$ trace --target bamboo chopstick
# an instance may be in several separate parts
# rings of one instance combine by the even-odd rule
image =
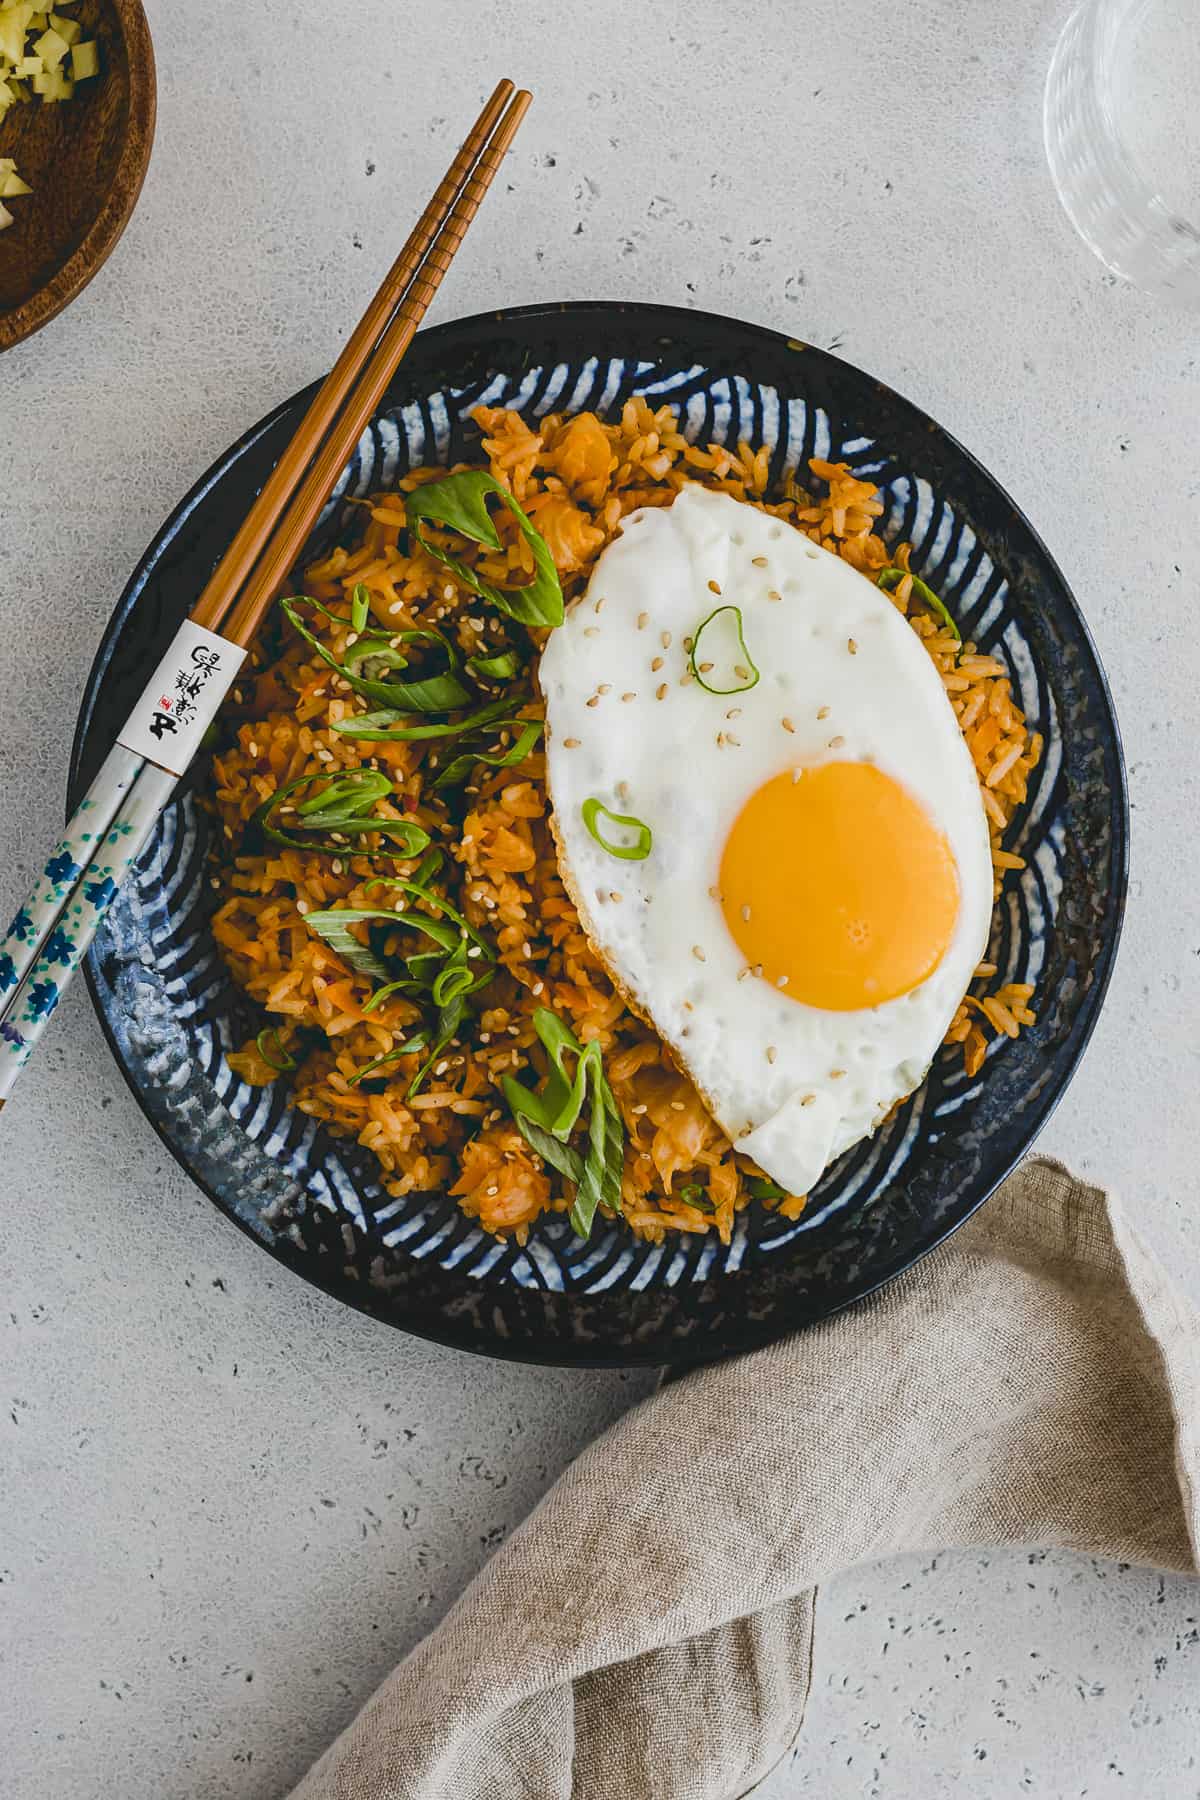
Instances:
[[[341,470],[378,405],[462,241],[533,97],[523,89],[514,96],[411,286],[367,363],[349,404],[339,417],[271,538],[240,599],[222,630],[236,644],[248,645],[301,550]]]
[[[503,80],[494,92],[259,496],[135,708],[0,947],[0,1109],[125,877],[136,861],[235,675],[258,626],[285,578],[414,335],[530,103],[531,95]]]
[[[333,424],[397,306],[401,302],[513,92],[513,83],[505,78],[497,86],[325,380],[272,473],[192,609],[191,617],[202,625],[216,630],[250,573],[319,444]]]

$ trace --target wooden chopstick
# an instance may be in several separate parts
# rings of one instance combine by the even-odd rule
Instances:
[[[298,431],[163,661],[167,673],[182,640],[194,667],[224,670],[209,699],[213,711],[241,661],[229,645],[246,647],[292,565],[364,427],[385,391],[503,158],[532,96],[503,81],[491,99]],[[201,738],[198,725],[173,762],[158,762],[160,733],[145,726],[171,707],[154,698],[164,677],[155,673],[43,872],[51,891],[38,883],[0,947],[7,993],[0,997],[0,1109],[40,1040],[47,1023],[116,894],[143,849]],[[250,570],[236,605],[237,583]],[[229,633],[223,649],[216,626]]]
[[[366,363],[360,379],[266,545],[263,554],[221,630],[233,643],[248,646],[302,549],[341,470],[381,400],[489,186],[533,97],[527,90],[517,91],[458,197],[396,313]]]
[[[497,86],[308,409],[296,431],[192,609],[191,619],[208,629],[217,630],[239,594],[319,444],[328,432],[451,210],[515,88],[506,77]]]

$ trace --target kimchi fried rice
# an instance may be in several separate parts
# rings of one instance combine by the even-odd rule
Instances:
[[[372,632],[441,631],[464,657],[521,660],[525,688],[500,727],[499,748],[520,760],[475,762],[464,787],[448,795],[432,785],[453,752],[436,738],[359,740],[334,728],[372,705],[282,616],[264,635],[224,711],[212,791],[218,823],[215,875],[221,890],[212,928],[236,983],[263,1009],[269,1029],[228,1059],[244,1081],[262,1085],[286,1075],[296,1107],[373,1154],[388,1193],[447,1192],[488,1232],[524,1239],[541,1213],[569,1210],[572,1195],[519,1131],[499,1085],[506,1074],[536,1081],[545,1064],[533,1017],[548,1006],[585,1045],[595,1040],[625,1130],[620,1219],[637,1236],[659,1242],[672,1230],[729,1237],[759,1173],[733,1147],[654,1030],[626,1006],[586,938],[562,881],[549,823],[543,748],[520,724],[542,716],[533,670],[543,636],[495,613],[462,578],[406,531],[406,495],[448,471],[425,466],[359,507],[363,530],[306,570],[304,593],[339,615],[304,614],[310,633],[340,663],[353,648],[352,594],[365,588]],[[769,450],[689,444],[674,410],[631,399],[612,423],[589,413],[528,422],[515,410],[479,409],[480,465],[513,494],[550,551],[568,605],[632,509],[668,505],[685,482],[697,482],[773,512],[869,576],[898,567],[890,596],[936,663],[974,762],[991,837],[996,895],[1007,873],[1024,865],[1002,842],[1043,746],[1016,706],[1004,663],[960,642],[914,589],[907,546],[886,545],[875,529],[884,509],[874,488],[841,464],[812,460],[805,488],[792,481],[768,495]],[[400,860],[378,832],[346,836],[337,853],[263,836],[262,809],[286,786],[358,770],[385,775],[373,820],[415,823],[446,853],[429,887],[489,943],[497,969],[416,1089],[422,1048],[399,1052],[422,1017],[412,993],[388,992],[307,925],[305,916],[341,907],[397,908],[419,858]],[[997,969],[984,963],[947,1031],[971,1075],[981,1067],[989,1038],[1034,1022],[1029,985],[994,985]],[[535,579],[534,552],[514,516],[497,510],[501,550],[460,544],[453,553],[485,580],[512,589]],[[795,1219],[805,1197],[775,1194],[762,1202]]]

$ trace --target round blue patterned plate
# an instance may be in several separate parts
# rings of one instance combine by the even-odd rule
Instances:
[[[727,1247],[708,1237],[650,1247],[607,1225],[581,1245],[561,1215],[540,1222],[525,1247],[487,1237],[444,1195],[387,1196],[368,1156],[287,1107],[285,1087],[248,1088],[225,1060],[262,1023],[228,978],[206,924],[214,893],[204,871],[207,819],[185,786],[111,913],[88,961],[89,982],[114,1052],[145,1113],[182,1165],[225,1212],[283,1262],[328,1291],[394,1325],[466,1348],[525,1359],[584,1364],[701,1360],[726,1355],[827,1315],[875,1289],[941,1241],[985,1200],[1025,1151],[1064,1090],[1094,1025],[1115,956],[1126,884],[1127,800],[1119,736],[1104,676],[1078,608],[1043,544],[1010,499],[967,452],[918,409],[873,379],[823,352],[744,323],[654,306],[587,303],[483,315],[420,334],[313,536],[316,550],[346,526],[346,500],[388,485],[411,464],[468,456],[474,406],[505,403],[535,418],[551,410],[615,412],[630,394],[677,406],[691,440],[769,444],[775,478],[817,456],[845,460],[882,490],[885,536],[914,544],[913,566],[944,596],[967,636],[1008,663],[1019,702],[1048,745],[1012,838],[1029,866],[1007,882],[989,953],[1003,980],[1036,982],[1038,1022],[1015,1041],[997,1040],[975,1079],[965,1077],[958,1052],[941,1054],[924,1085],[874,1139],[853,1149],[826,1173],[798,1224],[751,1207]],[[88,682],[71,769],[73,802],[294,428],[310,394],[282,405],[209,470],[156,537],[116,608]]]

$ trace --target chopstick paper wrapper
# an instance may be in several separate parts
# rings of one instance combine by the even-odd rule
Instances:
[[[116,741],[169,773],[182,777],[247,655],[246,649],[188,619],[181,626]]]

